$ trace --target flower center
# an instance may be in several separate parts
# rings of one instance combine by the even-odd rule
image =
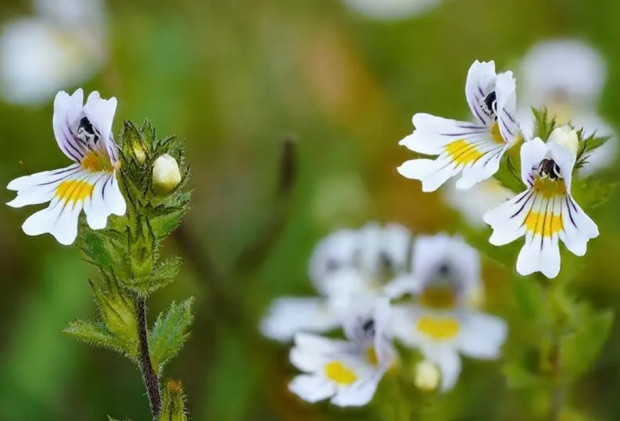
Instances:
[[[489,117],[497,118],[496,114],[497,112],[497,104],[496,93],[497,92],[493,91],[486,96],[481,102],[480,105],[483,112]]]
[[[440,318],[429,316],[423,316],[418,320],[417,327],[418,331],[435,340],[442,341],[452,339],[457,336],[460,330],[460,325],[458,320],[452,317]]]
[[[475,146],[469,143],[463,139],[459,139],[448,144],[445,148],[446,152],[450,157],[452,161],[458,164],[464,165],[475,162],[483,156],[484,154],[478,150]]]
[[[500,144],[505,144],[506,142],[503,137],[499,128],[499,123],[496,122],[492,125],[491,130],[491,135],[494,142]]]
[[[553,160],[545,159],[541,163],[538,169],[538,174],[535,178],[533,187],[536,192],[547,198],[551,198],[558,195],[565,195],[567,191],[565,182],[561,174],[560,167]]]
[[[452,308],[456,305],[457,297],[454,288],[447,286],[430,286],[425,288],[419,298],[419,304],[425,307],[437,308],[439,309]]]
[[[345,365],[340,361],[332,361],[327,363],[324,370],[326,377],[339,385],[349,385],[353,383],[358,379],[354,371],[349,367]]]
[[[94,149],[87,153],[84,157],[81,162],[81,166],[86,170],[92,172],[102,172],[100,171],[112,172],[114,171],[114,167],[111,162],[107,153],[98,149]]]
[[[373,366],[378,366],[379,362],[377,354],[375,349],[374,346],[371,346],[367,348],[366,353],[366,357],[368,362]]]

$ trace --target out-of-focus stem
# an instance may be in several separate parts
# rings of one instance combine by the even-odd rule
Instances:
[[[154,421],[158,417],[161,410],[162,405],[159,379],[153,368],[150,356],[148,341],[148,335],[146,315],[146,302],[144,297],[138,297],[136,300],[136,306],[138,318],[138,340],[140,369],[147,392]]]

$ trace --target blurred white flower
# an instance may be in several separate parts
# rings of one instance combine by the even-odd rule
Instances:
[[[496,74],[494,61],[484,62],[475,61],[469,69],[466,82],[466,98],[475,122],[462,122],[420,113],[413,115],[414,132],[400,141],[400,144],[417,153],[437,157],[433,159],[414,159],[404,162],[397,171],[406,178],[420,180],[422,184],[422,190],[426,192],[434,191],[451,178],[460,175],[455,187],[459,189],[468,189],[477,183],[490,178],[498,171],[501,159],[505,152],[521,140],[519,124],[517,123],[516,86],[512,71]]]
[[[338,406],[364,406],[371,400],[383,375],[390,367],[395,357],[395,351],[392,346],[387,328],[390,317],[390,308],[387,300],[381,300],[370,308],[360,309],[350,314],[345,326],[346,341],[329,339],[306,333],[298,333],[295,337],[295,345],[290,354],[291,363],[305,373],[295,377],[289,384],[289,389],[302,399],[311,402],[330,399],[331,403]]]
[[[453,387],[457,380],[461,370],[461,363],[459,353],[475,358],[484,359],[494,359],[498,357],[507,332],[507,326],[502,319],[475,311],[468,306],[469,296],[480,287],[479,254],[459,238],[440,235],[432,237],[421,237],[416,240],[414,255],[413,275],[419,288],[415,303],[394,306],[391,326],[394,337],[401,340],[404,344],[420,349],[425,359],[437,365],[441,372],[441,389],[445,391]]]
[[[19,104],[33,105],[48,101],[59,90],[69,88],[86,80],[94,75],[103,64],[107,55],[105,15],[102,0],[64,0],[60,1],[36,0],[34,9],[39,13],[33,17],[20,18],[7,22],[2,28],[0,34],[0,93],[6,101]]]
[[[19,207],[50,202],[48,207],[33,214],[24,223],[22,227],[27,235],[51,234],[63,245],[73,244],[77,235],[79,214],[84,210],[88,225],[93,229],[105,228],[109,214],[124,215],[126,210],[126,203],[121,193],[116,175],[120,165],[111,131],[117,104],[116,97],[104,101],[96,91],[90,94],[85,105],[83,101],[83,91],[79,88],[71,97],[64,91],[58,93],[54,102],[53,128],[58,145],[65,155],[75,162],[67,168],[20,177],[10,182],[7,188],[17,192],[17,197],[7,204],[13,207]]]
[[[280,297],[269,307],[268,314],[261,323],[261,331],[267,337],[281,341],[288,341],[298,332],[324,332],[341,326],[352,305],[361,300],[398,296],[412,289],[412,281],[408,274],[411,239],[411,234],[405,227],[395,224],[380,225],[371,223],[358,230],[342,230],[329,235],[318,244],[310,260],[309,269],[309,276],[320,296],[316,297]]]
[[[461,213],[468,223],[476,227],[481,227],[486,226],[483,220],[483,216],[485,212],[513,197],[514,193],[508,189],[502,186],[498,180],[494,178],[490,178],[475,185],[465,193],[457,189],[454,182],[447,182],[441,190],[443,200],[451,207],[457,210]]]
[[[590,154],[587,164],[580,170],[583,174],[588,175],[613,163],[617,155],[618,141],[614,130],[598,114],[596,110],[605,81],[606,73],[606,65],[602,55],[585,43],[577,40],[564,39],[544,41],[534,45],[522,60],[520,68],[521,74],[520,84],[523,108],[519,112],[522,130],[529,139],[535,137],[534,128],[534,120],[529,107],[541,108],[546,107],[551,115],[555,116],[559,124],[571,124],[577,129],[583,128],[586,137],[595,133],[599,136],[609,136],[610,140]]]
[[[489,242],[498,246],[510,243],[525,235],[525,243],[519,254],[517,262],[517,271],[523,276],[539,271],[549,278],[555,278],[559,273],[561,260],[559,246],[560,239],[568,250],[578,256],[583,256],[586,252],[588,241],[600,235],[597,226],[592,220],[579,206],[571,196],[571,188],[572,174],[576,158],[575,152],[550,139],[546,144],[540,138],[525,143],[521,149],[522,179],[527,189],[516,197],[485,213],[484,220],[494,229]]]
[[[371,19],[384,20],[397,20],[404,19],[423,14],[438,4],[443,0],[343,0],[345,4],[355,11]]]

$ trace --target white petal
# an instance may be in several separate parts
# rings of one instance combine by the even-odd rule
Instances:
[[[80,170],[79,164],[74,164],[70,166],[59,170],[41,172],[26,176],[20,177],[10,182],[7,189],[17,191],[17,197],[12,201],[6,204],[12,207],[20,207],[28,205],[39,204],[50,201],[54,196],[56,189],[61,182],[67,178],[75,176]]]
[[[598,237],[599,233],[598,227],[594,222],[579,206],[570,196],[566,196],[563,201],[562,206],[563,230],[560,234],[560,238],[571,252],[579,256],[583,256],[587,249],[587,243],[590,239]]]
[[[521,84],[524,88],[524,95],[530,105],[539,107],[554,100],[558,93],[562,93],[571,102],[585,108],[590,108],[596,105],[604,84],[606,69],[605,62],[601,54],[583,41],[570,39],[559,39],[555,40],[546,40],[536,44],[530,49],[523,59],[521,65],[522,75]]]
[[[326,295],[330,276],[344,268],[350,268],[354,263],[354,259],[359,247],[359,235],[357,231],[351,230],[339,230],[322,239],[315,248],[310,259],[309,268],[309,275],[313,283],[318,291]]]
[[[457,381],[461,371],[461,361],[459,356],[455,349],[449,346],[443,346],[441,347],[437,347],[433,353],[425,353],[425,357],[430,361],[435,363],[440,369],[442,377],[441,380],[441,391],[447,391],[453,388]]]
[[[528,231],[525,237],[525,243],[519,254],[517,262],[517,271],[522,275],[526,276],[538,271],[543,273],[547,278],[554,278],[558,275],[560,268],[560,255],[557,234],[550,237],[543,236],[540,234],[534,234]]]
[[[468,312],[464,316],[461,322],[462,328],[459,340],[459,346],[462,353],[470,357],[482,359],[493,359],[498,358],[502,345],[507,337],[507,324],[500,318],[476,312]]]
[[[405,146],[412,151],[427,155],[438,155],[442,152],[444,147],[451,142],[460,139],[467,139],[471,137],[487,131],[488,127],[465,122],[442,118],[423,113],[414,114],[413,121],[415,128],[414,133],[401,140],[399,144]]]
[[[476,60],[469,69],[466,84],[466,95],[468,104],[473,115],[483,124],[492,124],[495,118],[486,114],[481,105],[489,94],[495,91],[496,77],[494,61],[486,62],[480,62]]]
[[[334,405],[342,407],[363,406],[370,402],[376,390],[378,383],[382,376],[378,373],[361,380],[349,386],[337,388],[338,389],[335,395],[331,400]]]
[[[91,229],[98,230],[106,227],[108,217],[112,212],[106,202],[103,192],[105,186],[108,191],[108,195],[111,190],[108,186],[111,182],[110,178],[114,175],[102,173],[94,183],[95,186],[92,195],[84,203],[84,210],[87,218],[87,222]]]
[[[564,178],[567,190],[570,194],[571,188],[572,174],[576,159],[576,154],[572,151],[561,145],[554,142],[548,142],[547,145],[549,149],[548,156],[553,159],[560,169],[560,173]]]
[[[325,332],[334,329],[339,325],[340,319],[336,313],[329,306],[325,299],[319,298],[304,298],[284,297],[276,300],[271,306],[266,317],[261,322],[261,332],[268,337],[280,341],[290,341],[297,332]]]
[[[517,118],[516,89],[516,83],[511,71],[499,74],[496,83],[497,109],[497,120],[502,137],[510,144],[514,143],[519,138],[520,130]]]
[[[420,342],[420,338],[416,328],[417,318],[417,313],[414,307],[409,305],[397,305],[392,306],[391,322],[389,328],[389,333],[404,344],[410,347],[416,347]]]
[[[524,225],[524,221],[537,196],[531,190],[527,190],[512,199],[488,211],[483,218],[485,223],[489,224],[493,230],[493,232],[489,240],[491,244],[499,246],[510,243],[525,234],[526,228]]]
[[[336,389],[335,385],[324,377],[319,375],[297,375],[289,384],[289,390],[305,401],[313,403],[326,399],[334,395]]]
[[[290,356],[291,363],[300,370],[306,372],[315,372],[321,370],[328,359],[333,358],[334,355],[345,354],[352,350],[352,345],[346,341],[329,339],[317,335],[305,333],[297,333],[295,336],[295,346],[291,349]]]
[[[95,91],[90,94],[84,107],[84,112],[89,120],[99,131],[104,144],[112,162],[116,164],[117,158],[116,146],[114,143],[111,132],[112,130],[112,125],[117,105],[117,101],[115,97],[105,100],[101,98],[99,92]]]
[[[80,162],[87,152],[81,143],[75,140],[72,134],[72,127],[82,115],[83,105],[83,93],[82,89],[77,89],[71,96],[63,91],[57,93],[54,102],[53,127],[56,140],[60,148],[66,156],[76,162]]]
[[[499,146],[495,143],[490,142],[489,144],[478,146],[485,155],[478,159],[472,165],[468,165],[463,168],[461,177],[456,183],[456,189],[469,189],[476,184],[493,176],[499,169],[501,159],[506,149],[506,146]]]
[[[110,213],[119,216],[125,215],[126,211],[126,202],[123,196],[119,186],[116,174],[109,178],[102,188],[102,193],[107,207]]]
[[[547,154],[549,150],[548,146],[540,138],[536,138],[526,142],[521,146],[520,155],[521,153],[521,173],[522,181],[527,185],[529,185],[530,175],[533,169],[537,167]]]
[[[82,207],[81,202],[66,205],[58,200],[53,200],[49,207],[37,212],[29,217],[22,226],[24,232],[28,235],[34,236],[46,233],[50,233],[56,238],[58,242],[64,245],[68,245],[72,244],[77,236],[77,231],[78,217]]]
[[[422,183],[422,191],[427,192],[431,192],[436,190],[450,178],[458,174],[460,170],[458,169],[456,164],[445,159],[436,159],[438,160],[422,159],[416,159],[407,161],[398,168],[398,172],[406,178],[420,180]]]
[[[460,291],[464,297],[469,295],[470,291],[478,287],[480,283],[480,258],[477,250],[470,246],[460,237],[439,234],[432,236],[418,236],[415,241],[413,259],[413,277],[419,283],[420,288],[424,288],[428,282],[436,280],[441,271],[441,276],[449,276],[458,280]]]

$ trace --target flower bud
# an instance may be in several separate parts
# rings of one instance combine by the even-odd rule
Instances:
[[[422,391],[429,392],[437,389],[439,385],[441,377],[441,374],[438,367],[433,363],[427,360],[423,360],[425,361],[418,362],[415,367],[415,377],[414,382],[416,387]]]
[[[146,152],[143,146],[139,143],[134,143],[133,146],[133,153],[136,160],[139,164],[144,164],[146,161],[147,155],[146,157]]]
[[[561,126],[554,129],[550,135],[548,139],[549,142],[552,142],[562,146],[569,150],[575,154],[578,154],[579,144],[578,136],[575,130],[574,130],[568,126]]]
[[[163,154],[156,159],[153,166],[153,189],[159,194],[163,195],[169,193],[178,186],[181,181],[181,174],[176,160],[171,156],[167,154]]]

